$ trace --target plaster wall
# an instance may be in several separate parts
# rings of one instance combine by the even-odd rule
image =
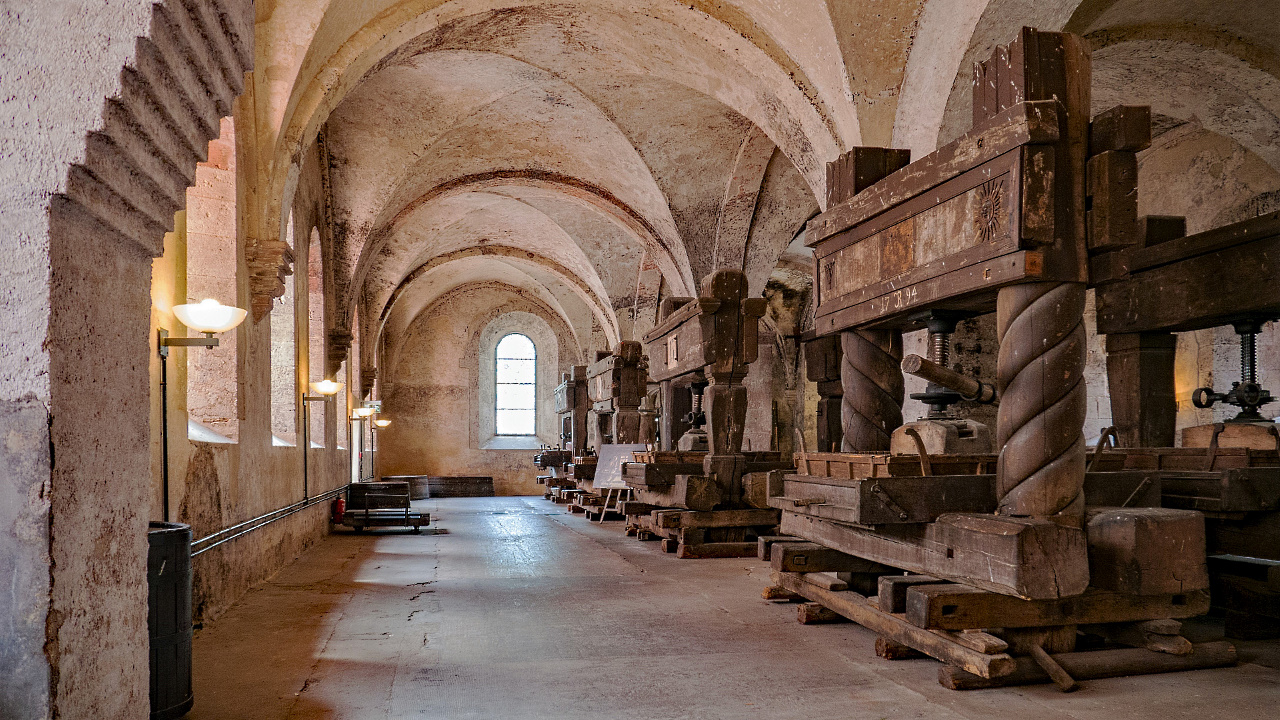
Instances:
[[[0,577],[6,578],[0,624],[0,717],[49,718],[56,707],[66,717],[144,717],[146,708],[134,709],[127,703],[146,692],[146,676],[131,673],[146,657],[146,644],[133,634],[146,615],[133,606],[145,542],[127,504],[142,497],[135,488],[105,502],[83,527],[94,529],[56,552],[62,568],[51,570],[50,523],[54,515],[60,527],[74,527],[93,503],[94,485],[135,487],[147,469],[136,454],[120,465],[95,454],[87,438],[72,446],[58,448],[61,481],[74,470],[84,485],[54,489],[52,440],[67,433],[68,423],[86,420],[84,430],[103,429],[97,415],[120,399],[131,411],[144,390],[136,366],[120,357],[137,349],[146,321],[117,329],[139,335],[113,348],[115,329],[88,326],[93,320],[113,320],[75,306],[74,300],[108,301],[113,290],[123,291],[123,303],[108,314],[139,311],[145,319],[146,258],[134,250],[115,286],[91,285],[76,299],[65,293],[67,274],[54,278],[53,256],[68,257],[71,245],[87,244],[71,272],[92,271],[88,265],[119,247],[101,232],[69,227],[49,213],[54,194],[66,190],[68,166],[85,158],[85,133],[101,125],[102,99],[117,92],[121,67],[134,58],[136,36],[145,34],[152,10],[148,0],[13,0],[0,9],[0,87],[0,188],[0,363]],[[89,644],[114,643],[121,669],[77,676],[74,669],[97,670]],[[65,384],[82,373],[122,383],[85,395],[68,391]],[[70,573],[90,567],[103,580],[100,594]],[[77,321],[50,327],[54,303],[76,313]],[[109,437],[137,440],[139,426],[111,427]],[[92,353],[104,373],[67,359],[77,353]],[[93,627],[103,617],[95,605],[121,610],[109,625]],[[95,532],[120,538],[95,554]],[[77,330],[103,343],[67,345]],[[78,489],[87,495],[80,505],[62,508],[59,501],[74,498]],[[65,671],[51,675],[51,658],[68,662]],[[129,288],[127,278],[141,283]]]
[[[559,441],[553,409],[553,392],[562,371],[581,361],[582,355],[563,320],[513,287],[478,284],[454,290],[420,313],[407,329],[396,367],[388,369],[394,381],[384,386],[384,416],[393,422],[379,433],[381,475],[492,475],[498,495],[540,494],[531,457],[537,449],[483,449],[493,437],[483,430],[492,400],[492,384],[488,394],[482,393],[481,373],[492,373],[493,359],[483,357],[507,331],[527,334],[537,347],[537,442],[555,444]]]

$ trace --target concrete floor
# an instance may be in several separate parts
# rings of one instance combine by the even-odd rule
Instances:
[[[1066,696],[1047,686],[968,692],[947,691],[936,683],[937,662],[930,660],[888,662],[874,656],[874,635],[853,624],[805,626],[796,623],[794,605],[769,603],[759,596],[770,575],[765,564],[754,559],[682,560],[622,534],[618,522],[595,525],[539,498],[467,498],[419,502],[443,534],[334,534],[196,635],[194,720],[277,718],[450,718],[609,718],[786,719],[845,718],[1003,718],[1139,720],[1276,717],[1280,696],[1275,644],[1242,646],[1243,663],[1235,668],[1095,681]]]

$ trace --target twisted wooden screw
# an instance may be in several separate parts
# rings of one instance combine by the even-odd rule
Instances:
[[[1086,388],[1083,377],[1086,354],[1086,339],[1083,321],[1085,284],[1043,282],[1009,286],[998,291],[997,330],[1000,344],[997,365],[997,386],[1001,399],[997,422],[997,446],[1000,450],[997,468],[997,490],[1000,514],[1053,519],[1076,527],[1082,522],[1084,511],[1085,444],[1082,430],[1086,414]]]
[[[904,397],[904,381],[900,366],[903,353],[901,332],[858,330],[840,333],[843,354],[840,373],[843,390],[841,420],[843,432],[842,452],[871,452],[888,450],[892,431],[903,423],[902,408]]]

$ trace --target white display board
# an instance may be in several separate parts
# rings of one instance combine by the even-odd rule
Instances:
[[[606,444],[601,446],[593,487],[595,490],[626,489],[627,487],[622,475],[622,462],[634,462],[633,453],[646,451],[646,444]]]

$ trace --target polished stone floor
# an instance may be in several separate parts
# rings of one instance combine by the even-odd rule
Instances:
[[[875,657],[873,634],[853,624],[802,626],[795,621],[795,606],[762,601],[760,591],[769,583],[766,564],[753,559],[681,560],[623,534],[617,521],[598,525],[539,498],[436,499],[417,503],[432,513],[434,534],[334,534],[198,633],[195,642],[196,703],[191,718],[487,719],[554,718],[718,719],[923,718],[1006,718],[1130,720],[1280,717],[1280,678],[1274,645],[1243,645],[1243,663],[1236,668],[1092,681],[1067,696],[1047,686],[967,692],[949,691],[936,684],[937,663],[928,659],[892,662]]]

